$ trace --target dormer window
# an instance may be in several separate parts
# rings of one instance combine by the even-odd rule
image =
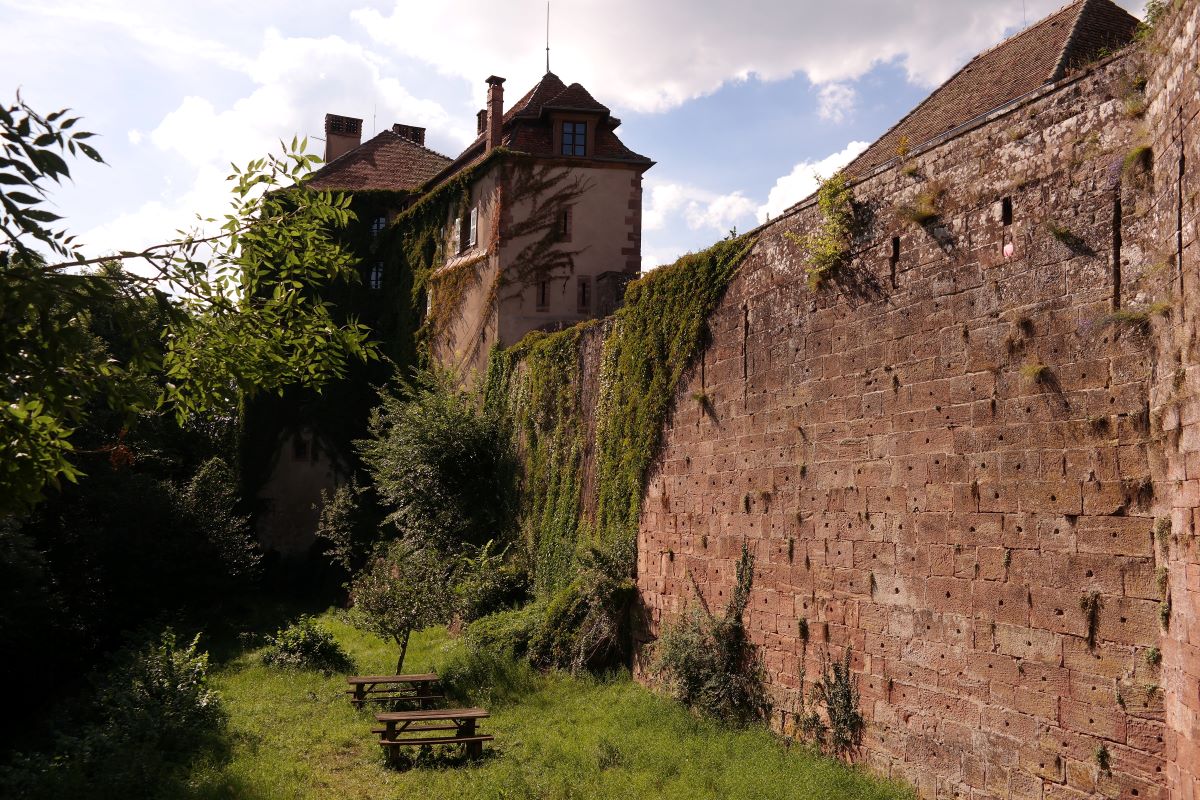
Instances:
[[[568,121],[562,123],[562,154],[570,156],[586,156],[587,126],[585,122],[572,122]]]

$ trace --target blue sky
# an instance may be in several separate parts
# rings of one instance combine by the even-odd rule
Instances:
[[[0,27],[6,32],[0,67],[9,99],[19,87],[25,100],[43,112],[69,105],[84,117],[110,167],[78,163],[74,182],[54,194],[58,210],[95,254],[168,240],[177,230],[225,209],[228,162],[248,162],[294,134],[320,136],[325,111],[361,117],[367,134],[397,121],[426,126],[429,146],[453,156],[474,136],[474,112],[483,106],[487,75],[505,76],[508,103],[522,95],[544,72],[544,0],[508,0],[502,3],[461,0],[289,0],[201,0],[192,3],[97,0],[0,0]],[[971,56],[1058,8],[1062,0],[841,0],[835,3],[810,0],[554,0],[551,13],[551,67],[565,82],[579,81],[624,121],[618,132],[629,146],[659,162],[646,175],[644,206],[644,265],[646,269],[707,245],[733,228],[747,229],[812,192],[816,174],[829,174],[890,126]],[[1141,0],[1117,0],[1138,14]]]

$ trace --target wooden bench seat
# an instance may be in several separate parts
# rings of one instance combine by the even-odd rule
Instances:
[[[429,731],[455,731],[459,729],[459,726],[451,724],[451,725],[426,726],[420,727],[409,727],[404,730],[404,734]],[[384,735],[388,732],[386,728],[372,728],[371,732],[375,734]]]
[[[480,743],[494,740],[494,735],[481,735],[457,737],[452,736],[444,737],[410,738],[389,740],[385,739],[380,739],[380,745],[386,747],[436,745],[473,743]]]

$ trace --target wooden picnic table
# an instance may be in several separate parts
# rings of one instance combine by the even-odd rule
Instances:
[[[489,717],[489,712],[480,708],[450,708],[376,713],[375,718],[385,726],[373,731],[381,734],[380,745],[388,750],[389,760],[394,761],[401,746],[416,746],[440,744],[464,744],[470,757],[481,756],[483,742],[495,739],[490,735],[480,735],[477,731],[477,721]],[[424,735],[434,732],[434,736]]]
[[[352,704],[359,709],[367,702],[414,702],[424,708],[436,700],[442,699],[443,695],[437,691],[438,675],[434,673],[422,674],[350,676],[346,681],[352,688],[347,690]]]

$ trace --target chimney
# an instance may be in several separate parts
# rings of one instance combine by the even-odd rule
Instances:
[[[506,79],[491,75],[487,80],[489,86],[487,102],[487,113],[486,152],[490,152],[500,144],[502,133],[503,109],[503,84]]]
[[[360,145],[362,132],[362,123],[361,119],[326,113],[325,118],[325,154],[324,159],[327,163],[354,149]]]
[[[424,146],[426,128],[396,123],[392,127],[393,132],[401,137],[418,145]]]

